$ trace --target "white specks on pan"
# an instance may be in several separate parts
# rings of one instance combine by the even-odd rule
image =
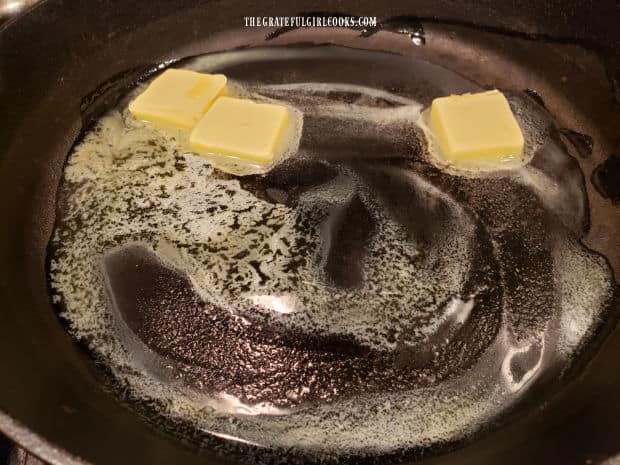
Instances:
[[[339,162],[335,177],[296,194],[295,202],[271,202],[246,189],[238,178],[220,173],[208,161],[187,151],[187,136],[181,131],[162,130],[131,119],[122,105],[105,115],[75,148],[68,160],[59,202],[61,218],[53,236],[50,275],[54,301],[59,303],[72,332],[86,341],[93,352],[136,398],[157,402],[165,416],[191,423],[196,429],[252,444],[348,454],[374,454],[447,442],[463,437],[510,406],[547,366],[547,359],[559,356],[569,360],[595,326],[609,298],[611,277],[607,265],[559,227],[547,240],[532,228],[528,243],[543,257],[552,256],[550,282],[541,292],[550,293],[553,305],[514,317],[515,306],[529,306],[527,283],[518,279],[540,264],[515,262],[523,242],[520,234],[540,219],[514,205],[513,193],[525,192],[553,212],[578,194],[565,195],[547,174],[527,176],[518,169],[488,179],[454,179],[434,171],[432,177],[445,176],[446,185],[411,171],[411,163],[375,169],[410,189],[425,206],[414,214],[442,213],[446,217],[442,229],[410,234],[418,226],[406,224],[389,210],[390,197],[377,195],[377,189],[368,183],[364,172]],[[203,300],[228,310],[242,326],[252,326],[257,319],[288,331],[317,336],[345,336],[374,352],[392,354],[404,346],[438,361],[445,345],[464,344],[459,354],[480,350],[471,364],[442,378],[430,368],[427,378],[439,381],[382,392],[347,396],[345,386],[332,386],[346,394],[332,402],[304,402],[316,394],[316,377],[330,375],[316,369],[315,377],[286,391],[291,408],[244,400],[223,390],[211,392],[187,388],[181,379],[166,379],[173,367],[165,365],[155,374],[131,352],[127,335],[120,334],[105,292],[104,253],[137,243],[154,252],[164,264],[183,271]],[[354,131],[385,134],[401,150],[410,136],[398,129],[415,123],[422,105],[410,98],[363,86],[312,82],[286,85],[248,85],[248,91],[288,101],[312,120],[332,116]],[[365,242],[360,285],[337,286],[326,278],[326,254],[339,246],[336,233],[348,220],[344,206],[356,204],[374,226]],[[194,68],[213,70],[239,61],[224,54],[194,61]],[[493,325],[494,312],[483,308],[481,295],[496,286],[500,328]],[[472,263],[486,241],[501,271]],[[303,139],[296,157],[311,160],[313,141]],[[494,331],[487,346],[475,346],[484,333],[458,336],[467,330]],[[486,285],[469,290],[467,283],[475,272]],[[271,52],[280,59],[314,51]],[[538,117],[517,109],[519,121]],[[328,93],[337,91],[347,97],[333,102]],[[501,190],[510,183],[522,189]],[[432,248],[423,238],[431,233]],[[533,136],[532,148],[541,142]]]

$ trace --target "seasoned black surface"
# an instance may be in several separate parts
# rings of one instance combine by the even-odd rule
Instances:
[[[185,385],[208,393],[227,392],[246,402],[270,402],[282,407],[323,404],[366,394],[399,392],[440,383],[472,366],[497,337],[503,318],[517,341],[538,339],[557,309],[551,253],[556,235],[582,237],[586,228],[582,174],[574,160],[557,149],[557,133],[536,154],[531,164],[554,180],[563,178],[563,190],[576,192],[554,210],[515,177],[458,177],[436,168],[424,156],[419,132],[410,124],[400,121],[376,125],[308,112],[301,146],[307,158],[290,158],[266,174],[238,178],[243,189],[275,205],[283,203],[298,213],[290,246],[294,252],[287,266],[290,273],[312,259],[319,261],[327,285],[349,290],[365,286],[364,268],[369,243],[377,234],[377,214],[390,217],[419,248],[418,266],[432,266],[436,273],[450,258],[439,258],[452,239],[462,237],[471,253],[471,268],[454,297],[476,297],[472,315],[463,326],[448,320],[434,333],[421,338],[415,331],[430,322],[447,304],[446,296],[438,297],[431,291],[412,309],[404,329],[394,315],[390,342],[397,346],[394,350],[371,349],[349,336],[313,334],[274,325],[257,310],[248,315],[251,325],[231,316],[231,309],[202,301],[183,272],[175,272],[162,265],[147,249],[137,245],[109,251],[134,240],[121,234],[104,239],[105,273],[119,316],[147,347],[163,358],[156,364],[175,367],[167,378],[182,378]],[[400,94],[428,103],[433,96],[477,87],[445,69],[393,55],[355,51],[333,47],[283,49],[284,53],[308,55],[283,61],[276,58],[249,59],[221,70],[232,79],[259,83],[332,82],[374,86],[379,89],[398,87]],[[65,180],[61,189],[57,238],[53,242],[50,259],[70,263],[65,246],[78,240],[74,233],[88,226],[68,208],[81,185]],[[403,103],[353,91],[299,92],[285,96],[294,103],[319,106],[323,101],[354,103],[366,109],[396,108]],[[225,273],[216,278],[235,287],[241,259],[250,255],[247,249],[232,257],[227,242],[182,244],[190,255],[202,250],[226,258]],[[299,199],[302,193],[335,184],[354,193],[328,207],[313,210]],[[128,209],[128,220],[149,223],[157,209],[149,206]],[[151,175],[152,183],[187,169],[182,162]],[[106,215],[107,201],[117,194],[111,190],[89,207]],[[237,229],[254,206],[251,201],[235,214],[233,229]],[[250,248],[270,247],[266,242],[278,229],[269,229],[264,239],[253,238]],[[263,284],[271,277],[260,271],[259,261],[249,262]],[[123,200],[134,206],[136,195],[143,196],[143,184],[137,184],[137,190]],[[527,100],[517,105],[534,115],[541,109]],[[304,232],[316,230],[322,224],[318,248],[316,238],[305,239]],[[209,214],[229,206],[215,202],[204,210]],[[131,151],[113,162],[120,167],[132,156]],[[395,276],[401,295],[408,278]],[[162,185],[162,195],[175,198],[177,192]],[[399,244],[380,243],[381,255]],[[311,395],[296,396],[303,386],[311,386]],[[369,301],[363,311],[383,312]],[[269,226],[271,210],[257,221]],[[144,349],[137,348],[136,358],[148,360]],[[277,88],[266,88],[267,95],[279,96]],[[570,210],[571,221],[556,216]],[[138,175],[149,168],[131,165]],[[172,209],[164,214],[174,219],[179,214]],[[92,198],[97,198],[96,186],[89,187]],[[88,343],[96,354],[98,341]],[[527,128],[529,146],[533,129]],[[100,218],[99,231],[108,219]],[[232,177],[216,171],[215,177]],[[473,231],[460,230],[471,223]],[[336,314],[341,310],[334,304],[331,311]],[[68,308],[69,320],[76,308]],[[371,66],[374,73],[363,74]]]
[[[592,182],[601,195],[616,203],[620,203],[620,156],[613,155],[596,167],[592,175]]]
[[[60,447],[96,463],[118,464],[118,450],[126,452],[127,463],[205,463],[210,453],[189,448],[159,432],[128,411],[100,387],[100,380],[81,350],[67,336],[53,314],[47,296],[44,265],[45,248],[53,220],[53,200],[63,160],[80,127],[79,101],[109,76],[139,65],[206,50],[200,40],[208,34],[240,25],[239,15],[283,14],[318,9],[316,2],[298,2],[293,5],[261,5],[230,1],[222,11],[220,5],[178,1],[149,2],[148,9],[139,3],[96,1],[86,3],[76,0],[43,4],[26,17],[1,31],[3,124],[1,129],[0,212],[4,224],[0,231],[0,254],[7,265],[0,272],[0,361],[4,374],[0,389],[0,409]],[[467,447],[427,462],[459,465],[488,463],[575,464],[602,460],[618,450],[620,407],[616,396],[620,380],[617,363],[620,346],[619,333],[611,332],[589,363],[580,365],[581,376],[554,395],[534,396],[512,422]],[[617,3],[611,2],[527,2],[474,2],[470,4],[434,2],[396,3],[385,7],[385,15],[434,16],[553,36],[570,37],[607,45],[610,53],[618,46]],[[588,120],[602,131],[594,145],[609,152],[609,141],[617,136],[617,109],[610,104],[607,84],[580,54],[574,62],[584,61],[581,71],[571,68],[569,59],[561,58],[572,79],[566,86],[558,84],[558,94],[543,96],[547,104],[560,114],[569,97],[582,112],[580,118],[563,117],[577,131]],[[617,235],[617,210],[601,202],[593,214],[605,218]],[[492,37],[505,54],[529,48],[520,42],[509,45],[506,36]],[[377,14],[375,2],[363,2],[350,6],[358,14]],[[555,74],[550,59],[541,69],[559,83],[561,74]],[[472,64],[462,70],[476,79]],[[536,53],[529,53],[525,61],[536,62]],[[534,74],[527,87],[538,87]],[[511,73],[501,73],[508,80],[517,78]],[[604,160],[596,153],[593,161]],[[545,405],[543,411],[531,407]],[[7,421],[0,428],[9,429]]]

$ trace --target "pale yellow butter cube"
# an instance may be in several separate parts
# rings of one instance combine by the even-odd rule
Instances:
[[[236,157],[261,164],[266,164],[272,162],[276,155],[290,118],[288,108],[281,105],[261,103],[256,103],[250,100],[227,97],[221,97],[212,106],[196,126],[190,135],[190,148],[198,153],[211,154],[219,154]]]
[[[501,92],[494,90],[480,93],[448,96],[435,99],[432,103],[430,115],[430,123],[431,129],[445,157],[454,162],[465,161],[500,161],[504,159],[518,157],[523,154],[524,140],[522,132],[514,116],[507,100]]]
[[[152,81],[148,88],[129,104],[129,110],[135,118],[186,129],[192,129],[217,97],[225,94],[227,78],[223,75],[210,75],[182,69],[169,69]]]

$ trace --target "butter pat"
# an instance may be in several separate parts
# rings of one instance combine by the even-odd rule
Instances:
[[[285,106],[273,104],[257,103],[250,100],[227,97],[220,97],[198,123],[190,135],[190,146],[193,151],[205,154],[219,154],[236,157],[249,161],[261,164],[267,164],[273,161],[276,156],[290,119],[289,110]]]
[[[454,95],[433,100],[430,113],[430,126],[443,154],[451,162],[469,161],[496,161],[523,156],[524,140],[522,132],[514,116],[507,100],[501,92],[494,90],[486,92],[472,94]]]
[[[225,94],[227,78],[223,75],[210,75],[182,69],[168,69],[154,80],[147,89],[129,104],[129,110],[135,118],[154,122],[169,126],[187,129],[192,129],[217,97]]]

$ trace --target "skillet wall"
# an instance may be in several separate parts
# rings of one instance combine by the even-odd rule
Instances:
[[[221,463],[202,450],[201,455],[154,429],[115,401],[113,396],[103,390],[89,361],[62,328],[49,303],[45,274],[45,250],[54,219],[54,197],[65,156],[81,127],[80,100],[106,79],[124,70],[174,57],[182,49],[186,54],[200,51],[200,39],[221,30],[241,27],[242,16],[291,15],[301,12],[326,11],[385,17],[404,15],[439,18],[561,38],[579,39],[606,49],[610,63],[618,63],[616,50],[620,48],[619,9],[615,1],[468,1],[394,1],[380,7],[376,1],[314,1],[278,2],[158,0],[125,1],[95,0],[44,1],[22,17],[5,25],[0,32],[0,253],[0,413],[0,428],[53,461],[65,460],[63,449],[96,464],[119,464],[118,452],[123,450],[126,463],[172,464]],[[526,418],[469,447],[446,456],[443,463],[500,463],[552,463],[543,456],[550,451],[534,431],[546,432],[547,420]],[[591,395],[603,396],[620,386],[620,376],[602,373],[608,364],[613,366],[604,351],[620,353],[618,336],[610,339],[590,367],[586,382],[601,387]],[[531,440],[521,454],[503,455],[527,440],[516,432],[532,427]],[[58,452],[20,430],[11,419],[61,448]],[[589,389],[587,384],[574,386],[566,395],[581,399]],[[609,452],[610,440],[589,447],[602,457]],[[620,426],[609,425],[608,437],[620,437]],[[620,419],[620,406],[608,413]],[[553,405],[546,415],[554,414]]]

